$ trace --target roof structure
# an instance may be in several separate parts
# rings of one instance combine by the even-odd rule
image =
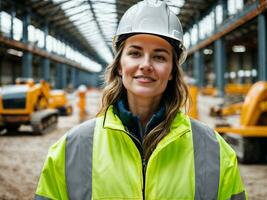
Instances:
[[[125,11],[134,4],[138,2],[137,0],[15,0],[11,1],[1,1],[1,6],[3,10],[9,11],[15,8],[17,17],[22,19],[24,12],[31,12],[31,25],[42,28],[46,22],[49,27],[49,34],[62,38],[73,45],[75,43],[75,48],[86,55],[92,60],[104,66],[105,66],[111,61],[113,56],[112,49],[112,37],[115,33],[119,21]],[[185,31],[189,29],[195,22],[198,16],[205,14],[213,4],[215,2],[211,0],[166,0],[167,4],[171,7],[172,10],[179,18]]]

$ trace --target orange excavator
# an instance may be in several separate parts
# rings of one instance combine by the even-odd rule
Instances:
[[[59,113],[59,115],[63,116],[67,116],[72,115],[73,111],[73,109],[71,105],[68,100],[66,92],[63,90],[51,90],[50,94],[49,103],[49,107],[55,109],[57,109]]]
[[[32,127],[33,133],[38,134],[43,134],[47,132],[53,128],[57,125],[58,117],[58,110],[49,108],[49,102],[50,88],[49,84],[42,80],[38,83],[36,85],[32,79],[24,80],[26,79],[18,79],[14,85],[10,85],[2,87],[0,95],[0,129],[6,129],[9,131],[17,131],[21,125],[29,125]]]
[[[239,160],[244,163],[252,163],[261,161],[267,157],[267,82],[260,81],[254,84],[250,89],[247,94],[245,98],[244,103],[236,105],[236,108],[232,110],[240,110],[240,115],[239,124],[231,125],[224,125],[217,124],[216,131],[222,134],[225,138],[233,147],[236,150]],[[230,108],[229,113],[230,115]]]

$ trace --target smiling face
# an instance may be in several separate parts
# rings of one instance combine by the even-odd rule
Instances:
[[[125,43],[124,49],[123,49],[120,61],[120,66],[118,71],[122,78],[123,84],[127,91],[128,98],[150,98],[156,100],[156,99],[160,100],[167,86],[168,81],[172,79],[172,75],[171,75],[173,63],[173,55],[172,46],[165,40],[160,37],[154,35],[144,34],[138,34],[128,38]]]

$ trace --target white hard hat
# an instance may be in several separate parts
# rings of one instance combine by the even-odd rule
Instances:
[[[164,37],[178,43],[179,53],[180,51],[179,63],[182,64],[186,57],[186,49],[183,43],[183,32],[181,24],[178,18],[169,8],[165,1],[149,0],[144,0],[134,5],[127,10],[122,17],[115,35],[113,39],[113,47],[116,52],[117,47],[122,38],[127,38],[127,36],[137,33],[144,33],[153,34]],[[126,37],[119,37],[124,36]]]

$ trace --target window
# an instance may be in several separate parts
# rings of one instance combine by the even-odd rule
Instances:
[[[228,13],[229,15],[233,15],[243,8],[243,4],[244,4],[243,0],[228,0],[227,4],[228,6]]]

